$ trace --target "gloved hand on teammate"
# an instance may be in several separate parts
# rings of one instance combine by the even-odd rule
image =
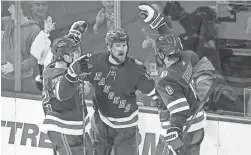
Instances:
[[[88,28],[88,24],[84,21],[76,21],[78,22],[74,22],[71,27],[69,31],[68,36],[69,37],[75,40],[75,41],[79,42],[81,41],[81,37],[85,34]]]
[[[75,60],[71,63],[67,70],[66,78],[70,81],[72,82],[76,82],[82,79],[83,79],[87,78],[91,71],[92,66],[89,62],[89,58],[91,58],[87,55],[84,55]]]

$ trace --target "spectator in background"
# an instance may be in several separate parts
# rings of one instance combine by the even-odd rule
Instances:
[[[14,74],[15,69],[14,64],[15,58],[14,60],[15,46],[15,31],[17,16],[16,18],[15,2],[9,2],[10,5],[8,10],[11,16],[1,17],[1,30],[4,31],[2,43],[1,62],[1,71],[2,75],[1,78],[2,86],[2,90],[14,90],[15,83]],[[21,2],[21,50],[20,48],[21,56],[21,64],[22,92],[32,92],[36,89],[34,84],[32,84],[33,78],[33,69],[37,62],[35,58],[30,54],[30,48],[33,41],[40,31],[40,29],[36,22],[29,20],[27,16],[23,11],[23,2]],[[23,87],[28,85],[32,85],[31,87]],[[32,86],[34,87],[33,90]]]
[[[107,27],[107,29],[108,31],[114,28],[114,1],[112,1],[102,0],[102,3],[103,7],[98,13],[96,17],[96,22],[93,27],[94,33],[97,34],[100,27],[104,22],[105,21],[106,21]]]
[[[44,20],[46,19],[48,11],[48,2],[46,1],[34,0],[36,1],[29,1],[29,2],[31,9],[31,13],[30,18],[35,21],[38,22],[40,28],[43,29],[44,29]]]
[[[200,59],[206,56],[212,63],[218,72],[222,73],[221,63],[220,59],[219,52],[216,46],[217,36],[218,38],[217,18],[216,11],[214,8],[207,6],[203,6],[199,7],[191,13],[187,12],[186,11],[179,1],[173,1],[169,2],[166,2],[163,12],[165,16],[170,16],[172,21],[176,21],[180,23],[186,32],[178,36],[181,40],[185,50],[191,50],[198,54]]]

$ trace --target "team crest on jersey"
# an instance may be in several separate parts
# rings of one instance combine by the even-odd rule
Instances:
[[[172,95],[174,92],[173,88],[169,85],[166,85],[165,90],[166,88],[167,93],[170,95]]]
[[[168,75],[168,71],[162,71],[161,76],[159,77],[163,78],[167,76]]]

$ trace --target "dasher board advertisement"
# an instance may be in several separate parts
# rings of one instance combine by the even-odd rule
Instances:
[[[5,97],[1,97],[1,104],[2,108],[1,117],[1,135],[2,155],[53,155],[51,143],[46,135],[40,132],[39,126],[42,124],[44,115],[41,101]],[[208,120],[205,130],[205,137],[201,147],[201,154],[204,155],[238,155],[236,154],[245,155],[250,154],[250,143],[248,143],[251,138],[251,125],[238,123],[211,121]],[[159,137],[160,123],[157,115],[145,112],[141,112],[139,115],[139,126],[141,138],[141,142],[139,146],[140,155],[154,155],[155,150]],[[91,116],[94,112],[92,107],[88,107],[89,116]]]

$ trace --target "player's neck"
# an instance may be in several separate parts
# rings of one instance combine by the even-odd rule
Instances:
[[[108,59],[110,63],[112,63],[114,65],[119,65],[121,63],[119,63],[115,60],[113,59],[111,55],[109,55]]]

